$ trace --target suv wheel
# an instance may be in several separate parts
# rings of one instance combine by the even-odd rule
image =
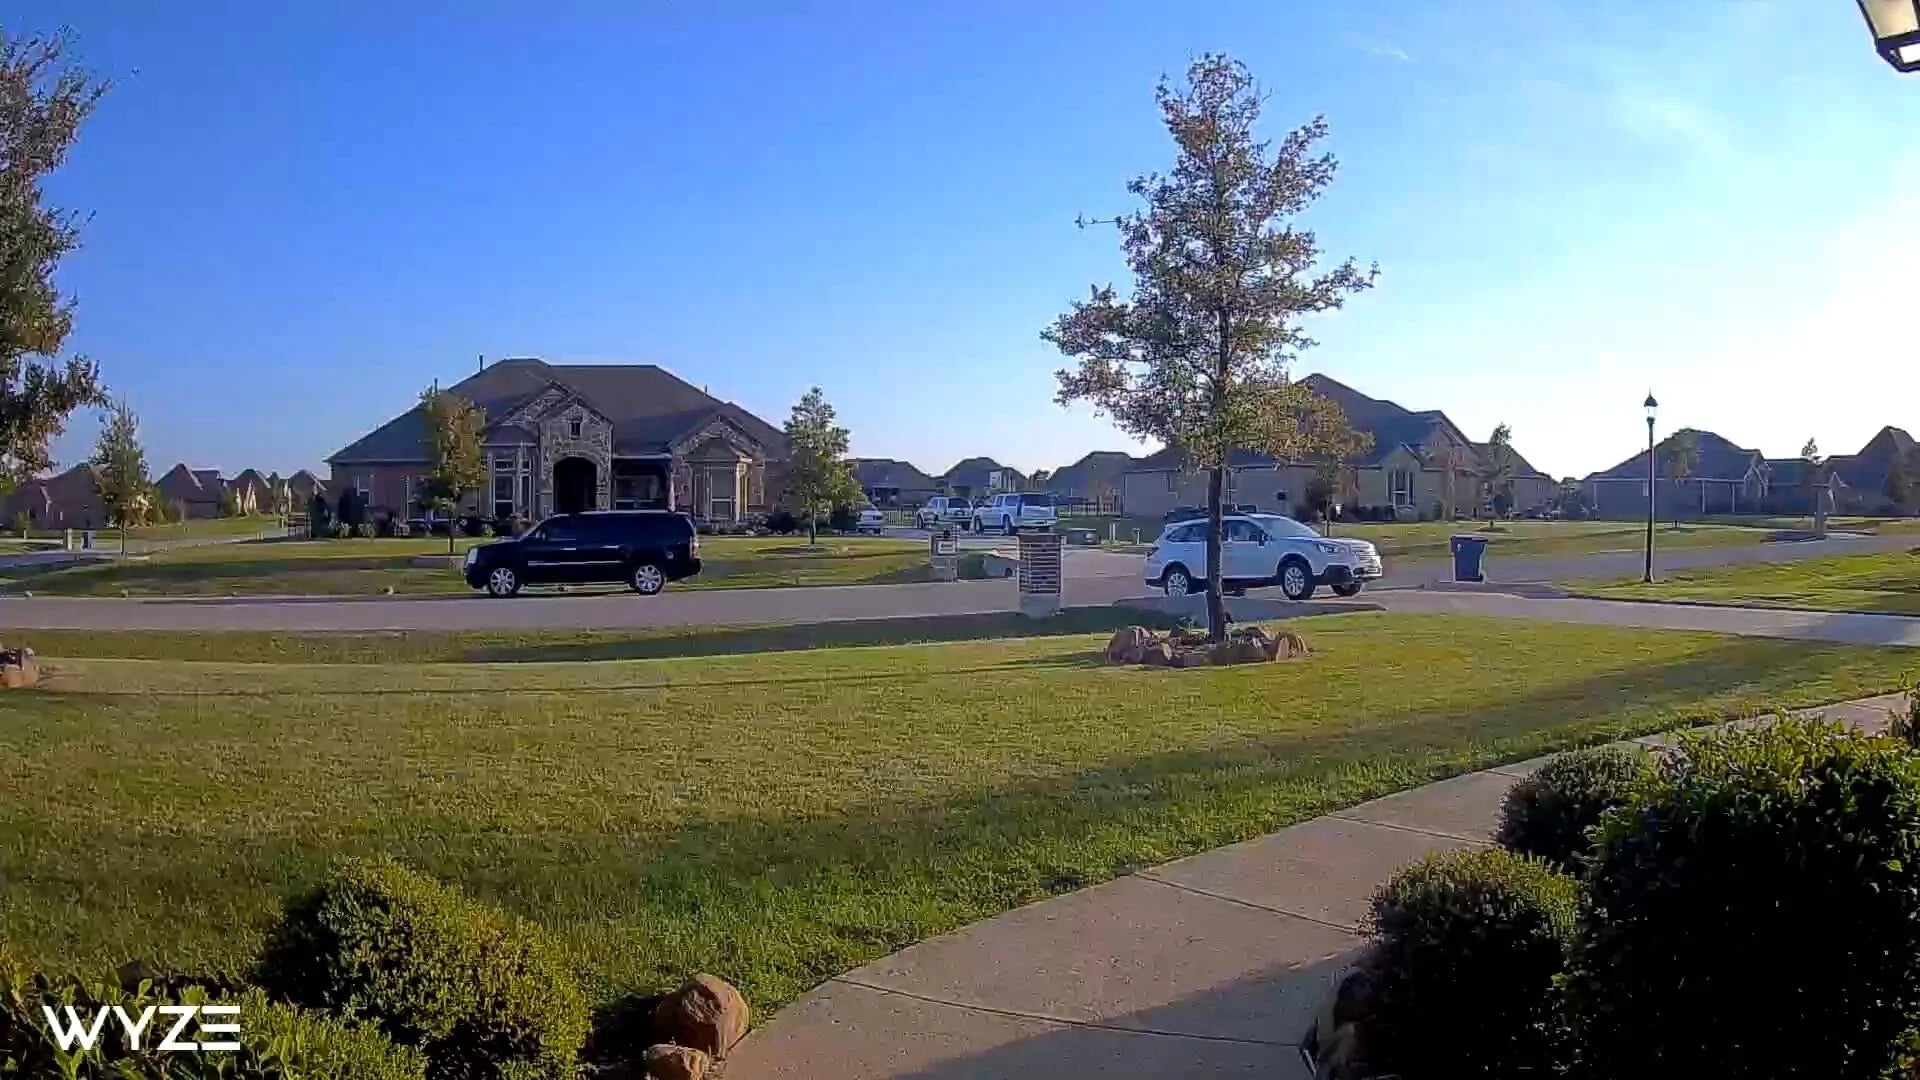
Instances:
[[[521,583],[516,573],[508,567],[497,567],[487,574],[486,592],[495,597],[512,597],[520,591]]]
[[[1010,517],[1003,517],[1001,523],[1001,527],[1003,535],[1011,536],[1016,535],[1017,531]]]
[[[1190,594],[1192,590],[1190,576],[1184,567],[1176,566],[1168,569],[1165,574],[1163,581],[1163,587],[1166,595],[1172,597],[1183,597]]]
[[[1280,565],[1278,575],[1279,583],[1283,593],[1289,600],[1302,601],[1310,599],[1315,590],[1315,584],[1310,567],[1305,561],[1297,558],[1289,558]]]
[[[650,562],[642,562],[633,567],[629,577],[629,583],[635,592],[645,596],[655,595],[662,591],[666,582],[664,573],[659,566]]]
[[[1359,594],[1362,590],[1362,584],[1357,581],[1332,586],[1334,593],[1342,598],[1350,598]]]

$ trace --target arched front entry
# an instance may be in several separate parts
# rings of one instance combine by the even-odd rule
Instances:
[[[566,457],[555,463],[553,471],[554,512],[559,513],[575,513],[596,508],[597,494],[597,470],[593,462],[582,457]]]

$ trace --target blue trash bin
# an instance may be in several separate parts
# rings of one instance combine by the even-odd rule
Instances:
[[[1462,535],[1451,536],[1450,547],[1454,561],[1455,580],[1463,582],[1484,582],[1484,576],[1482,564],[1488,540],[1482,537]]]

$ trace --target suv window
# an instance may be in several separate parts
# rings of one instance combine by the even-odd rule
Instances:
[[[544,522],[537,531],[540,540],[551,543],[568,543],[578,540],[581,534],[576,520],[555,518]]]
[[[1030,506],[1052,506],[1051,496],[1043,493],[1029,493],[1018,496],[1020,504]]]
[[[1167,535],[1168,542],[1177,543],[1193,543],[1198,542],[1203,538],[1201,525],[1187,524],[1172,529]]]
[[[1244,519],[1228,519],[1223,524],[1225,537],[1227,541],[1257,542],[1264,538],[1264,534],[1252,523]]]

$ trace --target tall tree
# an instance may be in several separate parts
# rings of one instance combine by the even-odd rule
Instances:
[[[431,505],[444,511],[448,518],[448,547],[450,556],[455,550],[455,539],[459,532],[453,520],[463,499],[485,483],[486,473],[482,444],[486,423],[484,410],[461,396],[435,386],[421,395],[421,407],[426,421],[429,469],[423,481],[424,495]]]
[[[793,407],[784,431],[789,444],[789,491],[796,508],[805,515],[810,544],[816,544],[818,520],[822,512],[838,505],[850,504],[858,497],[859,487],[851,464],[848,460],[849,434],[846,428],[838,425],[834,408],[825,398],[819,387],[812,387]]]
[[[1123,253],[1134,279],[1131,298],[1122,300],[1112,285],[1098,286],[1043,332],[1043,338],[1080,363],[1057,374],[1061,405],[1085,400],[1129,434],[1179,447],[1208,473],[1207,577],[1210,636],[1221,641],[1227,629],[1220,575],[1224,486],[1229,453],[1250,447],[1287,461],[1311,460],[1322,425],[1313,421],[1330,403],[1289,378],[1289,365],[1298,353],[1314,344],[1299,325],[1300,316],[1340,307],[1348,295],[1372,285],[1378,269],[1361,270],[1351,259],[1325,272],[1314,272],[1320,252],[1314,232],[1296,226],[1293,219],[1321,196],[1336,175],[1335,159],[1312,151],[1328,130],[1321,117],[1287,134],[1276,146],[1255,136],[1264,98],[1246,66],[1223,56],[1207,54],[1191,64],[1184,86],[1162,81],[1155,96],[1177,153],[1171,173],[1140,176],[1127,186],[1145,207],[1116,219]]]
[[[79,246],[80,214],[44,204],[44,179],[62,164],[80,129],[105,89],[105,84],[64,62],[65,37],[9,37],[0,30],[0,493],[51,466],[49,443],[76,408],[105,402],[96,365],[83,357],[56,360],[73,324],[74,305],[57,288],[54,275],[62,258]]]
[[[1689,429],[1683,429],[1669,436],[1660,449],[1666,475],[1676,484],[1676,496],[1672,501],[1674,509],[1673,526],[1679,529],[1682,500],[1677,497],[1678,490],[1691,475],[1699,463],[1700,451],[1696,433]]]
[[[141,521],[155,498],[138,429],[138,418],[123,396],[111,402],[106,412],[91,461],[101,500],[119,529],[121,552],[125,554],[127,527]]]
[[[1916,481],[1914,465],[1907,454],[1896,451],[1890,459],[1883,491],[1900,514],[1911,513],[1916,489]]]
[[[1510,426],[1503,422],[1498,424],[1489,437],[1484,461],[1481,470],[1480,479],[1493,514],[1502,514],[1512,506],[1511,484],[1515,455],[1512,447]]]

